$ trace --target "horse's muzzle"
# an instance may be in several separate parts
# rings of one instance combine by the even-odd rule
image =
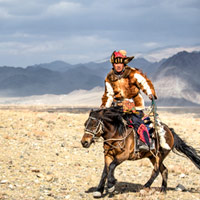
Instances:
[[[91,141],[83,140],[81,140],[81,143],[84,148],[89,148],[90,146],[94,141],[93,138]]]
[[[90,144],[88,141],[83,141],[85,142],[81,141],[82,146],[85,148],[89,148]]]

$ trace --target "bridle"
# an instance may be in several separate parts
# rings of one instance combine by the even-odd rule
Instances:
[[[88,119],[87,123],[86,123],[84,131],[85,133],[93,136],[93,138],[91,139],[98,141],[96,140],[100,138],[99,137],[104,133],[104,124],[102,120],[100,119],[96,119],[98,118],[92,117],[90,116]],[[125,141],[127,137],[131,134],[132,130],[132,129],[129,131],[128,132],[126,128],[126,135],[122,138],[117,139],[117,138],[104,139],[104,143],[106,143],[113,148],[118,148],[123,149],[125,145]],[[88,127],[90,123],[93,119],[94,120],[97,122],[96,129],[94,130],[89,129]],[[117,146],[110,143],[111,140],[111,142],[116,141],[123,141],[123,145],[122,147],[119,143]]]
[[[93,140],[95,138],[99,138],[99,135],[100,137],[103,132],[104,134],[104,125],[102,120],[100,119],[94,118],[96,117],[89,116],[88,120],[85,126],[84,132],[87,134],[89,134],[93,136]],[[94,130],[89,129],[88,127],[89,125],[92,120],[95,120],[97,122],[96,129]]]

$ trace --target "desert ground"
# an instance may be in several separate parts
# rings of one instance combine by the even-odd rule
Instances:
[[[103,144],[101,140],[87,149],[82,147],[80,141],[82,137],[84,128],[84,122],[88,117],[89,109],[74,109],[51,106],[8,106],[2,105],[0,108],[0,199],[19,200],[51,200],[56,199],[60,200],[67,199],[75,200],[82,199],[93,199],[93,192],[100,179],[104,163],[103,152]],[[153,169],[148,159],[144,159],[139,161],[127,161],[118,166],[115,172],[115,176],[118,180],[115,193],[112,196],[105,193],[102,199],[153,200],[187,200],[191,199],[200,200],[200,170],[196,168],[190,160],[171,152],[164,162],[169,171],[167,194],[161,194],[159,191],[161,184],[161,178],[160,174],[153,184],[150,190],[142,190],[142,186],[149,178]],[[175,129],[176,133],[190,145],[197,149],[200,147],[200,108],[184,110],[180,109],[157,109],[161,120]],[[184,187],[184,191],[175,190],[180,183]]]

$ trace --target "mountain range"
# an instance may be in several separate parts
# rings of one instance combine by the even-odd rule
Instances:
[[[112,66],[108,60],[100,62],[93,62],[73,65],[62,61],[57,61],[29,66],[25,68],[4,66],[0,67],[0,97],[22,97],[35,95],[54,94],[59,95],[64,94],[68,94],[73,91],[81,89],[84,90],[90,90],[96,87],[104,87],[104,80],[106,75],[112,67]],[[159,62],[150,62],[142,58],[133,59],[129,64],[129,66],[141,69],[152,81],[156,89],[159,100],[157,101],[158,105],[169,106],[200,106],[200,52],[190,52],[182,51],[166,59],[164,59]]]

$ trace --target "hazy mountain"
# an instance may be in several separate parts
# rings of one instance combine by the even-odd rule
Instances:
[[[31,66],[32,67],[36,67],[48,69],[53,71],[62,72],[66,72],[70,69],[74,69],[79,68],[79,69],[87,67],[86,68],[89,70],[94,74],[99,74],[97,75],[105,79],[106,74],[111,70],[112,66],[108,58],[107,60],[100,62],[94,62],[75,64],[74,65],[61,61],[56,61],[49,63],[40,64]],[[155,70],[156,71],[158,66],[160,65],[158,61],[158,63],[152,63],[148,61],[143,58],[135,58],[137,59],[133,59],[128,65],[132,67],[140,68],[142,70],[148,75],[152,74]]]
[[[39,94],[50,93],[56,90],[57,86],[53,83],[60,81],[62,75],[58,72],[54,72],[50,70],[38,67],[34,68],[35,67],[20,68],[8,67],[1,67],[0,70],[0,92],[1,96],[26,96],[34,94]]]
[[[177,104],[177,99],[182,101],[180,101],[179,105],[188,105],[192,102],[191,104],[200,104],[200,78],[199,80],[200,74],[200,52],[195,52],[189,53],[184,51],[180,52],[166,60],[162,64],[158,69],[153,78],[155,86],[158,91],[158,96],[160,96],[160,102],[166,105],[168,104],[166,100],[170,98],[173,99],[174,97],[174,104]]]
[[[0,67],[0,96],[28,96],[32,95],[51,94],[65,94],[77,89],[91,89],[99,85],[103,86],[103,81],[100,77],[93,74],[87,69],[82,67],[80,68],[70,69],[66,72],[58,72],[47,69],[42,68],[37,66],[37,67],[18,68],[10,67]]]
[[[54,71],[64,72],[73,67],[74,66],[70,64],[63,61],[53,61],[55,62],[48,63],[38,64],[30,67],[36,67],[48,69]]]
[[[90,90],[95,87],[99,86],[103,88],[104,86],[104,80],[106,75],[112,67],[108,59],[97,63],[93,62],[82,64],[71,65],[62,61],[59,61],[31,66],[26,68],[14,67],[0,67],[0,96],[11,96],[9,97],[24,96],[51,94],[67,94],[75,90],[83,89],[86,90]],[[160,105],[178,105],[182,106],[189,105],[200,105],[200,79],[199,81],[200,74],[200,52],[194,52],[190,53],[183,51],[169,58],[156,63],[152,63],[142,58],[133,59],[129,64],[129,66],[142,69],[145,74],[150,78],[155,86],[159,100],[156,102]]]

